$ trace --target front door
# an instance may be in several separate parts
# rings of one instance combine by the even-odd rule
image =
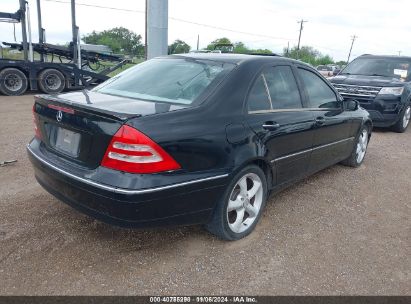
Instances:
[[[267,66],[256,78],[248,96],[247,103],[248,112],[247,119],[248,123],[253,130],[260,138],[263,144],[263,149],[266,149],[265,154],[270,161],[275,173],[275,182],[277,186],[304,176],[307,173],[314,133],[312,128],[314,121],[312,113],[303,107],[302,97],[296,81],[293,69],[288,65]]]
[[[298,74],[302,82],[308,102],[309,107],[314,116],[315,121],[314,128],[315,128],[313,149],[310,162],[309,173],[315,172],[334,164],[348,157],[352,149],[354,138],[350,138],[350,132],[352,121],[352,114],[348,111],[344,111],[342,100],[324,79],[312,71],[303,67],[298,67]]]

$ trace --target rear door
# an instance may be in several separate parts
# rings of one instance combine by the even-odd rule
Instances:
[[[294,74],[293,69],[290,65],[285,64],[283,65],[271,65],[266,67],[257,76],[249,93],[247,101],[247,109],[248,113],[247,118],[249,125],[260,138],[266,148],[266,156],[270,161],[276,174],[276,184],[280,185],[305,175],[307,171],[309,163],[311,149],[313,142],[313,136],[312,127],[314,122],[312,113],[303,107],[303,99]]]
[[[352,121],[352,116],[350,112],[344,110],[342,100],[331,87],[332,86],[316,73],[300,65],[297,70],[304,89],[310,110],[314,114],[315,125],[313,150],[309,168],[310,173],[320,170],[346,158],[351,151],[354,138],[350,138],[350,132]]]

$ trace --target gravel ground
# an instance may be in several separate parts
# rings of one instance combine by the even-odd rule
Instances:
[[[33,135],[31,110],[33,97],[29,95],[21,97],[0,97],[0,160],[17,159],[18,163],[0,169],[0,295],[99,295],[208,294],[307,295],[341,294],[348,295],[411,295],[411,223],[410,219],[411,185],[411,128],[404,135],[378,130],[374,132],[364,164],[358,170],[337,165],[321,172],[272,197],[255,232],[245,239],[235,242],[220,241],[199,227],[181,227],[164,229],[138,230],[121,229],[101,223],[83,215],[63,204],[47,193],[36,182],[24,148]]]

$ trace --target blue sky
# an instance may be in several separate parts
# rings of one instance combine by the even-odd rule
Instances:
[[[224,35],[234,41],[242,41],[253,48],[267,48],[280,53],[289,41],[291,47],[297,44],[299,26],[297,21],[302,18],[309,21],[305,24],[302,39],[302,45],[309,45],[331,55],[335,60],[343,60],[347,57],[352,35],[356,34],[359,38],[355,42],[353,53],[354,57],[364,53],[396,55],[400,50],[402,54],[411,56],[411,26],[409,15],[411,8],[411,0],[347,0],[343,1],[321,0],[303,1],[299,0],[169,0],[169,43],[176,39],[182,39],[195,48],[198,33],[200,37],[200,46],[204,47],[211,41]],[[94,30],[100,31],[118,26],[124,26],[144,36],[144,13],[130,12],[97,8],[77,5],[77,22],[83,35]],[[43,25],[46,29],[48,43],[63,43],[71,39],[70,5],[47,0],[42,0]],[[113,7],[143,12],[145,8],[145,0],[75,0],[79,3]],[[13,41],[13,25],[0,22],[0,41]],[[18,0],[0,0],[0,11],[13,12],[18,9]],[[31,8],[33,39],[37,40],[36,5],[35,0],[28,0]],[[235,30],[240,33],[182,22],[175,19],[191,21],[216,27]],[[17,40],[21,40],[19,25],[16,25]],[[56,0],[64,3],[69,0]]]

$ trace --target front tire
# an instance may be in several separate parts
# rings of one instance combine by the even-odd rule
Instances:
[[[400,117],[396,124],[392,127],[392,130],[399,133],[404,133],[408,127],[411,119],[411,105],[407,105],[402,112]]]
[[[359,167],[362,163],[364,160],[367,150],[369,141],[370,129],[368,126],[363,126],[361,130],[356,139],[356,143],[351,154],[346,160],[342,161],[342,164],[347,166],[354,167]]]
[[[232,180],[226,190],[221,201],[217,205],[213,213],[211,221],[206,225],[206,229],[213,234],[225,240],[238,240],[248,235],[252,232],[260,218],[266,203],[267,197],[267,184],[265,174],[259,167],[253,165],[246,167],[237,174]]]
[[[4,68],[0,73],[0,92],[5,95],[12,96],[16,96],[21,95],[27,90],[28,86],[28,81],[26,76],[23,72],[18,69],[14,68]]]

